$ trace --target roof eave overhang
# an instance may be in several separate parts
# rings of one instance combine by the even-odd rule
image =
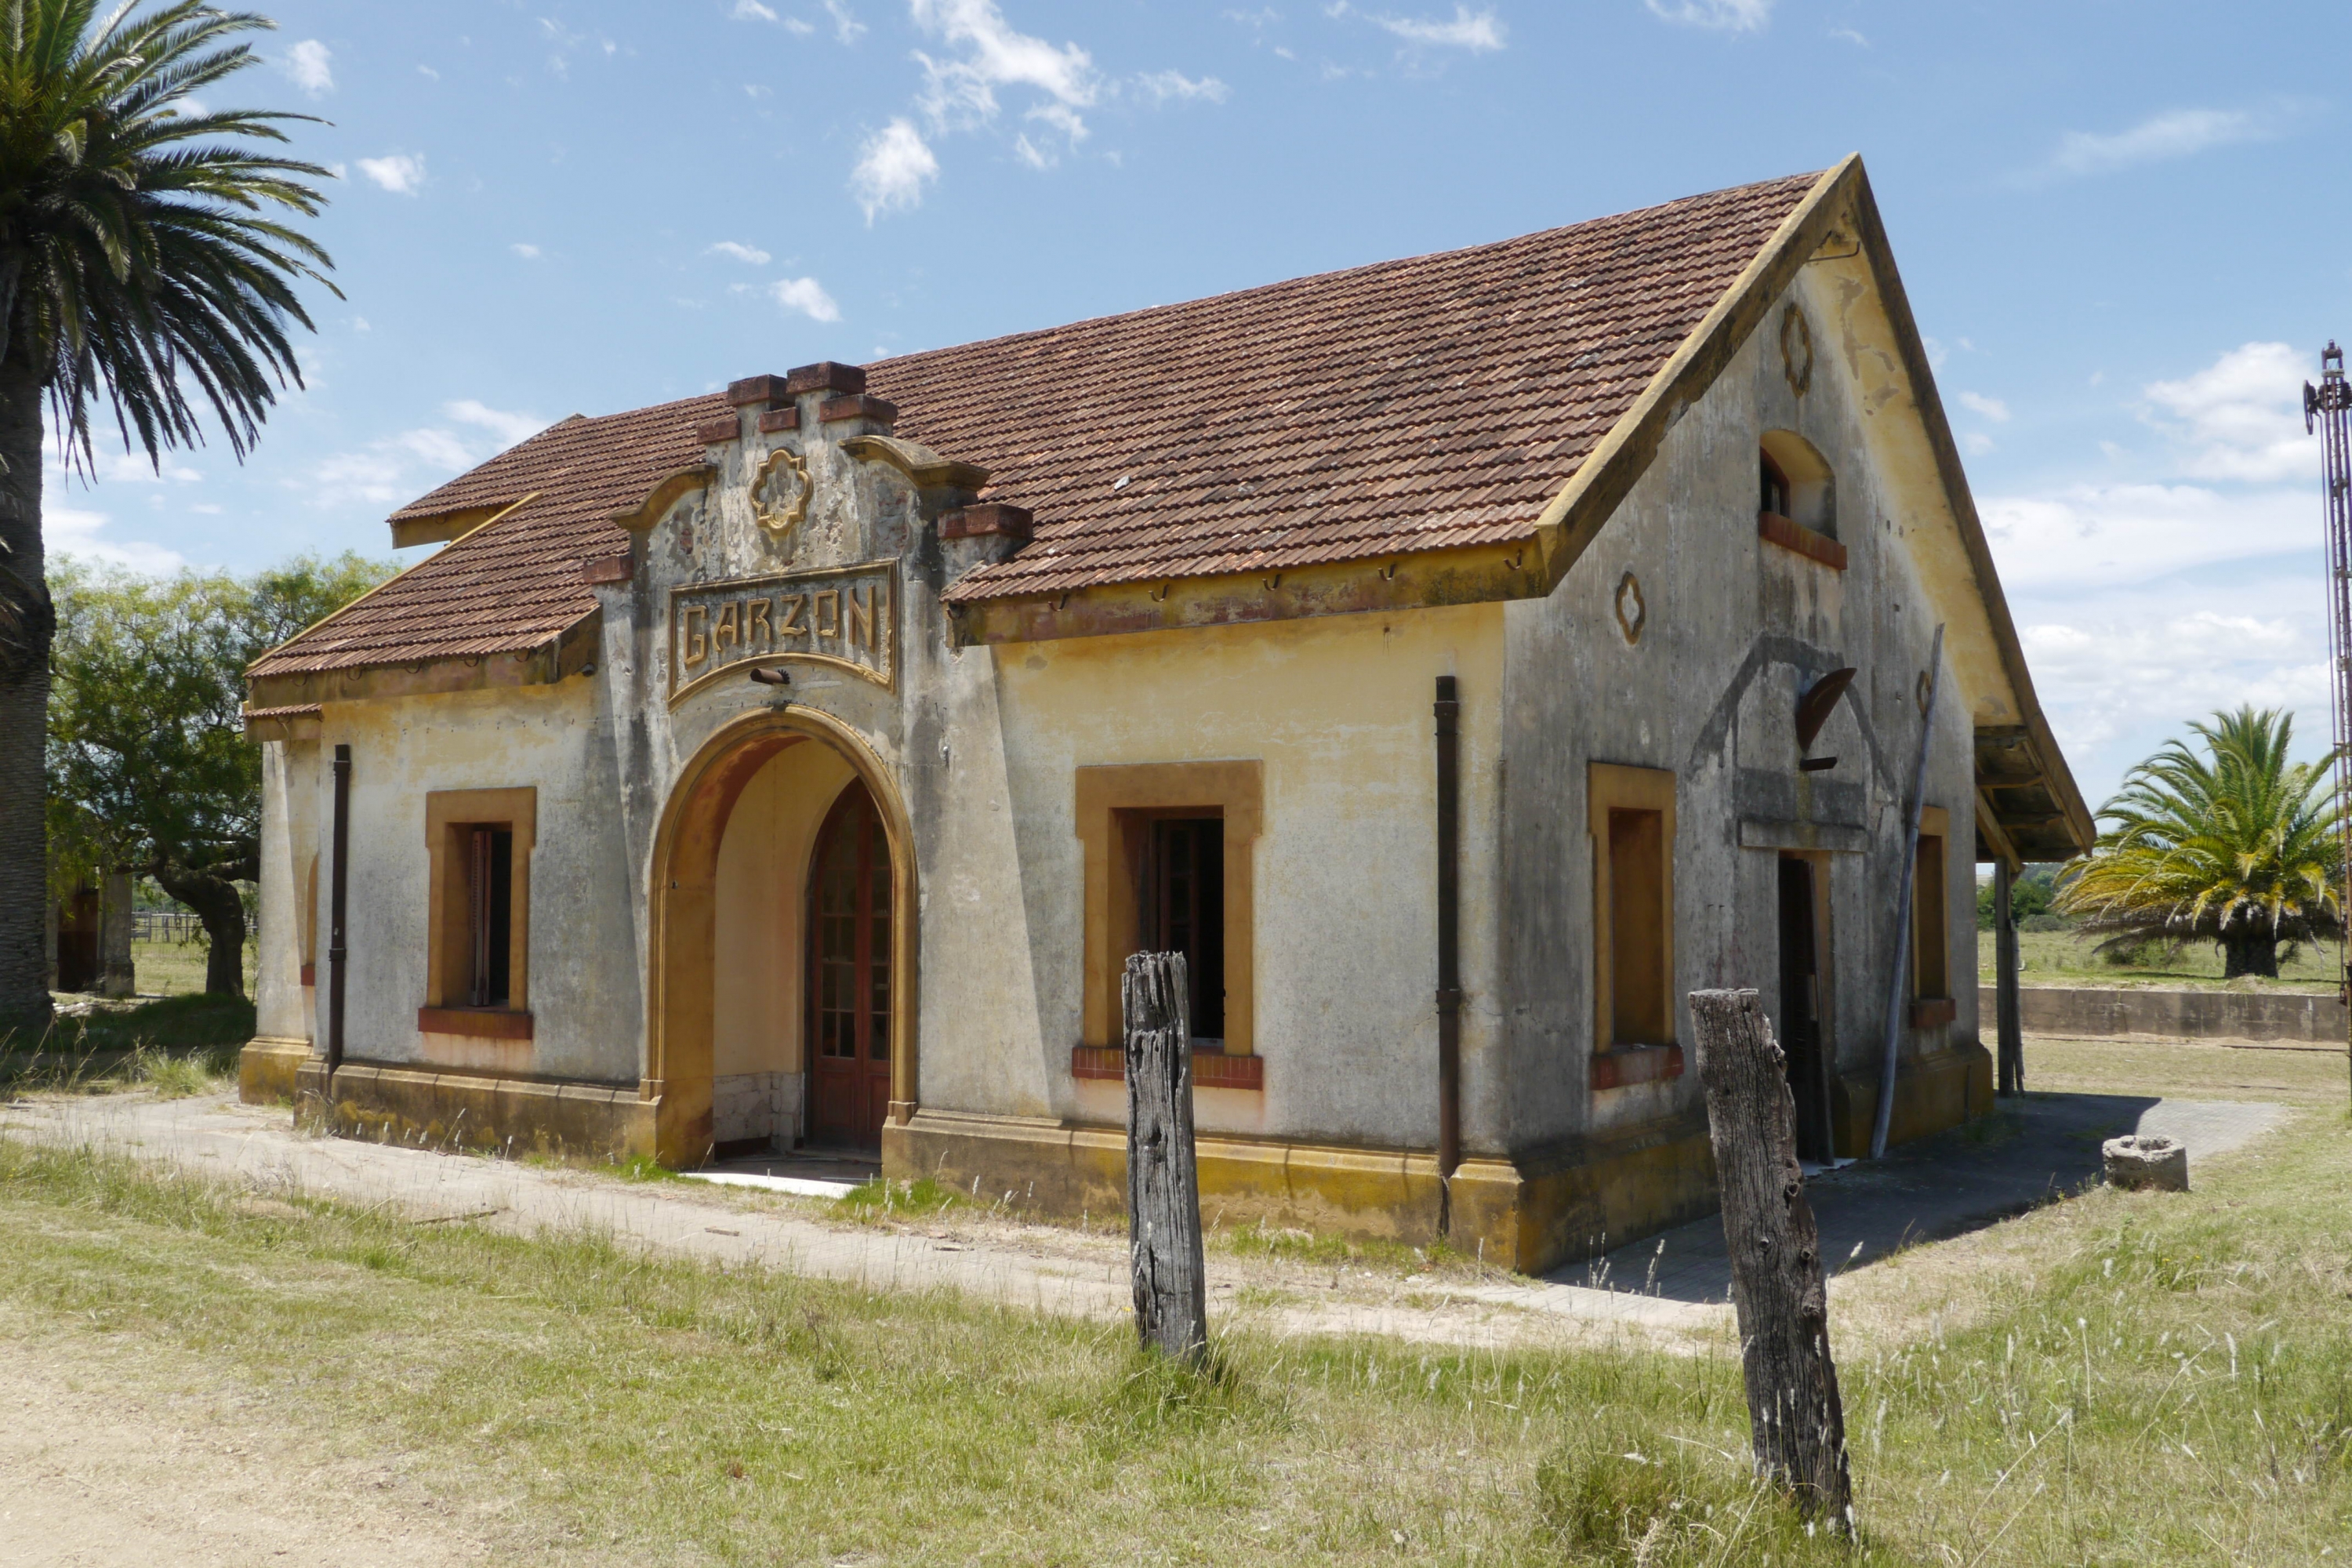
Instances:
[[[1335,615],[1402,610],[1542,597],[1551,583],[1538,539],[1415,552],[1402,551],[1356,560],[1237,574],[1094,584],[1060,593],[950,601],[948,605],[957,645],[1013,643],[1258,623]]]
[[[592,610],[561,632],[529,647],[472,655],[439,657],[299,670],[253,670],[247,675],[248,708],[267,709],[552,685],[589,670],[601,639],[601,609]]]

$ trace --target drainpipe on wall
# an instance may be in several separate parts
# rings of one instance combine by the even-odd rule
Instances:
[[[331,924],[328,955],[330,969],[326,1050],[327,1092],[331,1105],[334,1076],[343,1060],[347,952],[346,944],[347,875],[349,836],[349,798],[352,761],[350,745],[337,744],[332,765],[333,785],[331,839]]]
[[[1460,1160],[1459,1068],[1461,994],[1458,959],[1458,685],[1454,676],[1436,677],[1434,707],[1436,748],[1438,899],[1438,985],[1435,997],[1438,1025],[1439,1173],[1441,1180],[1440,1235],[1450,1232],[1451,1210],[1450,1183]]]

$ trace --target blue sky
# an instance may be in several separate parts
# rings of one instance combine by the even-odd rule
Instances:
[[[387,551],[390,510],[556,417],[631,407],[821,358],[864,360],[1365,262],[1493,239],[1864,154],[2046,704],[2093,804],[2182,719],[2242,700],[2294,705],[2313,742],[2326,732],[2315,442],[2302,437],[2296,393],[2328,335],[2352,335],[2352,196],[2340,62],[2352,53],[2352,8],[2340,4],[1633,0],[1183,5],[1150,0],[663,0],[660,5],[308,0],[278,5],[268,61],[207,97],[318,113],[298,149],[342,173],[320,230],[348,299],[318,298],[305,374],[241,469],[219,444],[146,465],[107,459],[92,487],[50,482],[48,535],[59,552],[152,570],[185,563],[248,569],[301,550]]]

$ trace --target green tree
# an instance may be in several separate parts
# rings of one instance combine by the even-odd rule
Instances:
[[[2331,784],[2334,752],[2313,763],[2290,763],[2293,720],[2280,710],[2257,710],[2249,706],[2189,726],[2204,747],[2202,755],[2177,739],[2129,772],[2122,789],[2100,809],[2104,829],[2092,853],[2066,868],[2055,909],[2085,917],[2086,930],[2110,934],[2103,949],[2119,949],[2156,940],[2214,942],[2223,949],[2225,976],[2278,974],[2279,947],[2342,934],[2340,808]]]
[[[164,580],[61,566],[54,577],[58,612],[47,751],[51,816],[62,839],[86,859],[151,875],[165,892],[197,913],[208,936],[206,991],[241,995],[247,913],[238,884],[257,879],[261,795],[259,751],[242,731],[243,671],[255,658],[385,579],[393,568],[349,553],[330,562],[306,556],[246,579],[189,572]]]
[[[123,441],[149,456],[200,441],[198,408],[210,408],[241,461],[281,386],[300,378],[287,328],[311,325],[293,289],[305,279],[325,283],[326,252],[281,219],[315,216],[324,200],[309,180],[328,177],[319,166],[267,154],[299,115],[205,109],[193,100],[256,61],[238,36],[272,26],[267,19],[185,0],[137,12],[136,3],[100,15],[93,0],[0,0],[0,1026],[45,1024],[49,1012],[42,936],[46,868],[45,736],[55,617],[41,530],[44,424],[58,431],[67,465],[90,468],[92,405],[103,403]]]

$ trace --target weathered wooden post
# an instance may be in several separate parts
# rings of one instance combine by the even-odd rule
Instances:
[[[1131,1272],[1136,1318],[1142,1346],[1197,1363],[1206,1352],[1205,1276],[1195,1156],[1187,963],[1181,952],[1136,953],[1126,960],[1122,986],[1129,1112],[1128,1175]]]
[[[1816,1224],[1806,1197],[1795,1146],[1793,1105],[1784,1059],[1753,989],[1696,991],[1689,997],[1706,1102],[1732,1279],[1756,1465],[1760,1474],[1792,1491],[1802,1512],[1850,1524],[1851,1486],[1840,1396],[1827,1331],[1825,1279]]]
[[[2021,1020],[2019,989],[2019,936],[2013,910],[2013,872],[2006,858],[1995,862],[1996,1014],[1998,1093],[2007,1098],[2023,1093]]]

